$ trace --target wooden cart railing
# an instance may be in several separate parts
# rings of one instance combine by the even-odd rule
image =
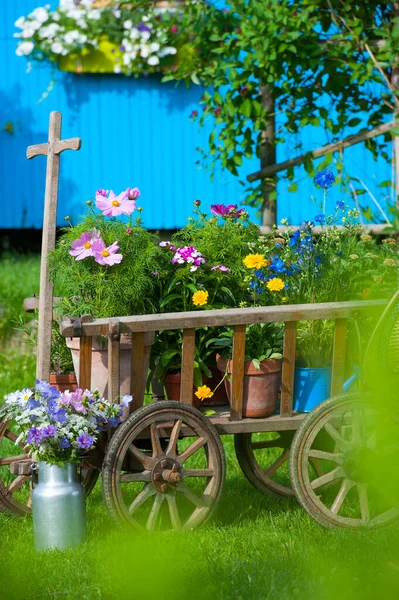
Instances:
[[[195,338],[195,328],[234,326],[232,389],[232,403],[228,421],[224,418],[223,429],[230,432],[247,429],[238,426],[242,418],[246,325],[264,322],[285,322],[280,409],[280,414],[266,419],[276,421],[276,429],[297,429],[299,418],[293,414],[293,391],[296,348],[296,330],[298,321],[326,319],[335,319],[331,396],[342,390],[345,373],[345,358],[348,318],[357,318],[366,311],[374,313],[385,305],[385,301],[328,303],[237,309],[224,309],[134,316],[93,320],[90,316],[84,316],[79,319],[66,317],[61,320],[60,331],[64,337],[80,337],[80,364],[79,387],[91,389],[91,366],[92,336],[108,335],[108,397],[115,402],[119,396],[120,382],[119,366],[120,338],[121,333],[132,333],[131,393],[134,397],[132,410],[139,408],[144,400],[143,368],[144,356],[144,333],[148,331],[169,330],[183,330],[183,338],[180,401],[192,405]],[[260,419],[244,419],[244,421],[256,421],[259,430]]]

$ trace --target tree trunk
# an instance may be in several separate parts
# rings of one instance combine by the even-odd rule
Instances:
[[[276,207],[277,201],[273,192],[276,192],[276,176],[266,179],[262,182],[262,193],[263,197],[262,212],[262,226],[270,228],[276,223]],[[275,117],[268,117],[266,129],[262,133],[262,142],[260,148],[260,159],[261,169],[276,164],[275,129]],[[266,113],[271,114],[274,112],[274,107],[273,88],[270,86],[261,86],[261,102]]]

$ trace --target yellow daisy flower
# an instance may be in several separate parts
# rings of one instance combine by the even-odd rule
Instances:
[[[207,291],[203,290],[198,290],[198,291],[194,293],[192,297],[192,301],[195,306],[203,306],[207,304],[208,298],[209,295]]]
[[[285,283],[281,280],[283,279],[278,278],[274,278],[270,279],[267,284],[267,288],[271,291],[280,291],[285,287]]]
[[[262,267],[268,266],[269,263],[262,254],[248,254],[243,260],[244,265],[249,269],[258,269]]]
[[[210,398],[213,396],[213,393],[209,387],[205,385],[204,385],[200,387],[199,387],[195,393],[195,394],[198,398],[202,400]]]

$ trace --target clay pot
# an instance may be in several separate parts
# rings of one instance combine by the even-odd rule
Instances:
[[[76,390],[78,386],[76,377],[74,372],[70,374],[50,374],[50,379],[49,381],[50,385],[55,387],[61,392],[68,390],[72,392]]]
[[[228,405],[228,399],[226,389],[223,385],[220,385],[212,397],[201,401],[195,394],[195,388],[193,388],[193,404],[196,408],[205,407],[225,406]],[[165,388],[169,400],[180,401],[180,394],[181,374],[180,373],[168,373],[165,378]],[[210,378],[203,376],[203,385],[207,385],[212,391],[218,385],[223,377],[222,373],[217,368],[211,368],[212,377]]]
[[[107,345],[103,346],[99,344],[97,338],[93,338],[92,353],[92,366],[91,389],[98,389],[101,397],[108,398],[108,350]],[[120,395],[130,394],[131,366],[131,357],[132,349],[131,334],[122,334],[120,338]],[[146,332],[144,338],[144,367],[142,375],[144,385],[147,378],[150,355],[154,337],[154,332]],[[67,345],[71,350],[74,367],[79,383],[79,358],[80,338],[66,338]]]
[[[281,383],[281,375],[282,361],[279,359],[266,359],[260,363],[260,369],[256,370],[251,360],[245,361],[244,368],[243,417],[256,418],[267,417],[276,411],[278,394]],[[227,372],[231,379],[233,360],[224,360],[217,356],[217,368],[224,374],[227,366]],[[225,378],[225,384],[228,397],[231,405],[231,386],[232,382]]]

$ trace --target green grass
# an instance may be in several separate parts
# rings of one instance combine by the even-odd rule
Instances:
[[[239,600],[290,599],[329,600],[368,600],[397,598],[399,579],[399,531],[397,526],[378,531],[327,531],[312,521],[294,500],[279,500],[271,496],[264,496],[248,483],[238,467],[231,437],[226,435],[224,441],[227,463],[227,478],[222,499],[211,522],[200,529],[185,533],[140,535],[117,527],[110,519],[103,503],[100,481],[87,501],[88,532],[87,542],[79,548],[62,552],[34,553],[32,520],[0,513],[0,598],[7,600],[65,599],[70,600],[152,599]],[[34,381],[34,362],[32,357],[5,345],[0,357],[0,395],[30,384]],[[30,263],[31,269],[19,261],[27,279],[31,277],[32,286],[28,296],[34,288],[35,263]],[[2,303],[7,296],[13,304],[23,286],[8,295],[1,291]],[[0,264],[0,279],[15,261]],[[9,272],[8,282],[17,285]]]

